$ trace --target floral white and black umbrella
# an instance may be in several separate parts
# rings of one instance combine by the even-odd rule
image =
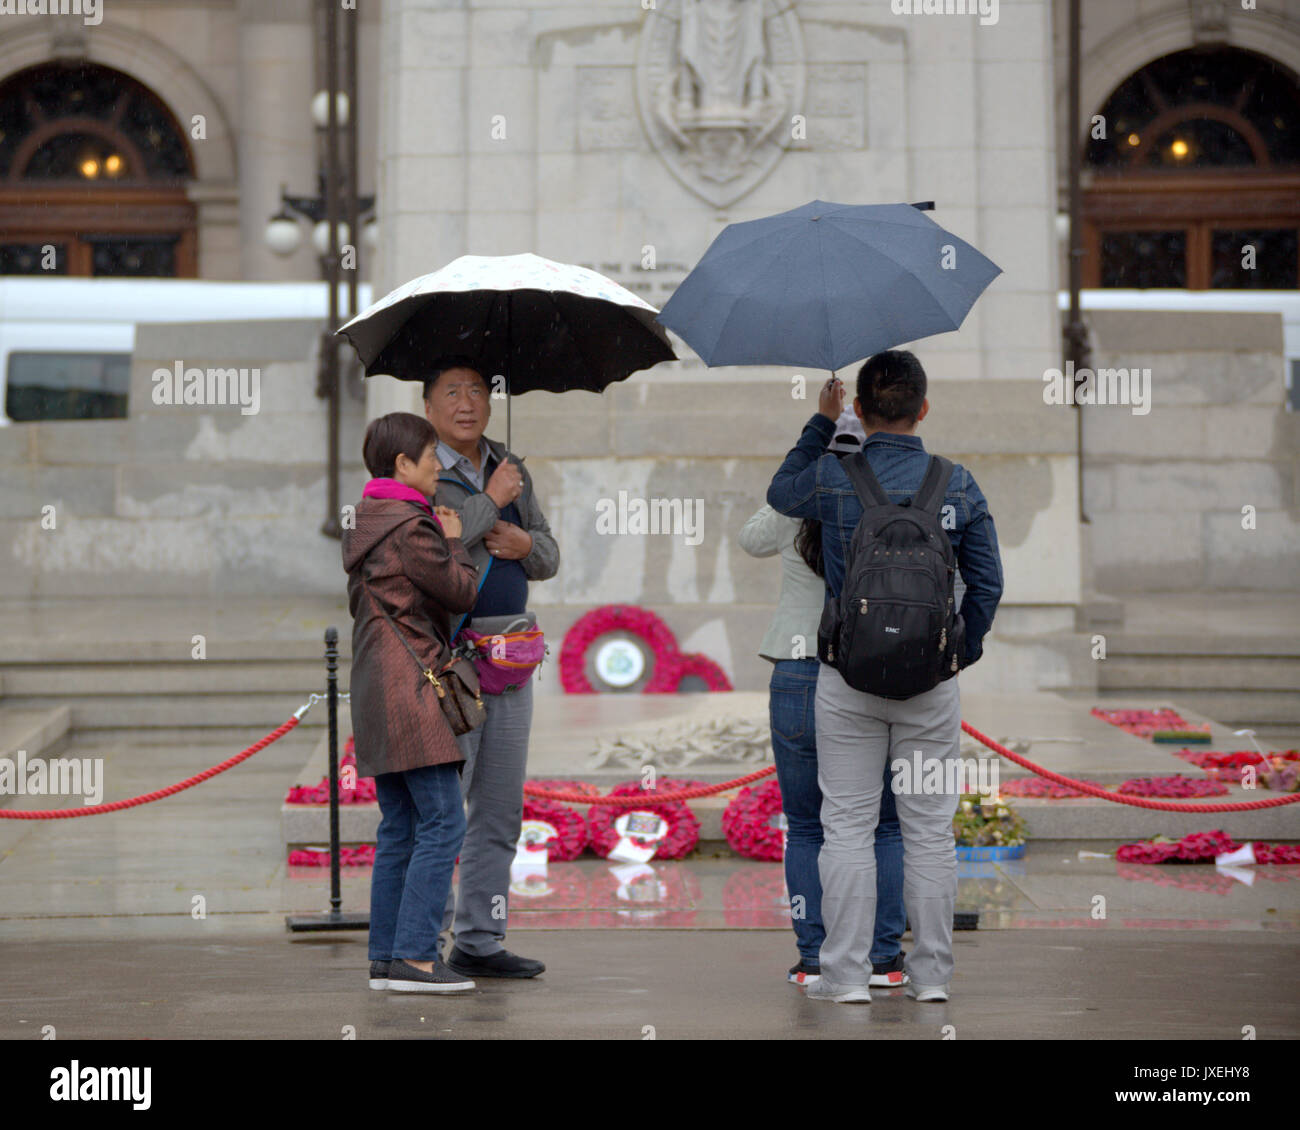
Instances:
[[[595,271],[529,254],[505,256],[461,256],[439,270],[407,282],[383,297],[336,331],[354,346],[368,376],[380,374],[423,382],[433,361],[443,354],[463,354],[477,361],[488,381],[503,375],[508,395],[540,389],[557,392],[581,389],[597,392],[639,370],[676,357],[654,307]],[[507,443],[509,447],[509,401],[507,397]]]

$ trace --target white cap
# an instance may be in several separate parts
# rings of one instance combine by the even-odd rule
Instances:
[[[852,452],[859,451],[866,438],[865,430],[861,422],[851,408],[847,408],[836,421],[834,437],[828,446],[828,450],[835,452]]]

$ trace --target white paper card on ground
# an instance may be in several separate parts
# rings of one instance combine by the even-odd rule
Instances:
[[[618,862],[635,863],[645,863],[654,857],[658,841],[666,836],[668,831],[668,822],[655,813],[641,810],[633,810],[620,815],[613,824],[620,838],[607,857]]]
[[[537,820],[523,820],[513,864],[518,865],[528,864],[531,869],[545,872],[548,860],[547,844],[559,838],[557,829],[548,822]]]
[[[1216,867],[1231,867],[1245,865],[1253,865],[1257,862],[1252,843],[1247,843],[1235,851],[1218,854],[1215,858]]]

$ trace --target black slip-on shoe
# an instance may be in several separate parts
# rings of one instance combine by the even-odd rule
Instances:
[[[787,972],[787,980],[791,983],[798,985],[808,985],[816,982],[820,977],[820,966],[809,961],[804,957]]]
[[[482,956],[466,953],[457,946],[453,948],[447,960],[447,965],[456,972],[467,976],[490,978],[532,978],[544,972],[545,966],[542,962],[522,957],[503,949],[490,955]]]
[[[435,961],[430,972],[423,971],[401,959],[394,959],[389,966],[388,991],[442,993],[472,990],[476,987],[475,982],[457,971],[453,971],[440,961]]]
[[[877,965],[873,964],[869,982],[870,987],[893,988],[902,987],[908,983],[909,978],[904,968],[904,955],[901,951],[890,960]]]
[[[386,961],[371,961],[369,972],[369,988],[373,990],[386,990],[388,986],[390,962]]]

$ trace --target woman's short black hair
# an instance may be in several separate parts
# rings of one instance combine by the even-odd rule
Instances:
[[[891,422],[902,420],[916,421],[927,395],[927,377],[918,359],[910,352],[902,350],[888,350],[873,355],[860,368],[857,384],[857,396],[860,402],[863,417]]]
[[[408,412],[393,412],[372,421],[367,427],[363,442],[363,460],[367,469],[374,478],[394,478],[397,455],[403,454],[417,463],[427,448],[438,440],[436,431],[426,418]]]
[[[482,363],[466,355],[458,354],[447,354],[438,358],[430,368],[423,385],[423,398],[427,400],[440,376],[448,370],[462,368],[471,370],[483,377]]]

